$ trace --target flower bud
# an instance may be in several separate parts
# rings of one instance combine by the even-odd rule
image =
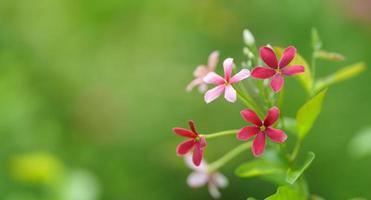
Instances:
[[[243,38],[246,45],[250,46],[255,44],[255,40],[253,35],[248,29],[244,29],[243,34]]]

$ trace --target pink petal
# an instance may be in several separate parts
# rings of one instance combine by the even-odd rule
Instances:
[[[233,103],[236,101],[237,96],[236,91],[232,86],[233,85],[229,85],[225,86],[225,99],[230,102]]]
[[[199,166],[202,160],[203,154],[203,147],[199,144],[201,143],[196,143],[193,151],[193,163],[197,166]]]
[[[201,187],[205,185],[208,181],[209,177],[207,173],[205,172],[195,171],[197,172],[193,172],[188,176],[187,181],[187,183],[190,187],[195,188]]]
[[[271,87],[273,90],[273,91],[277,93],[278,92],[279,92],[284,84],[284,80],[282,76],[283,75],[277,74],[272,78],[271,83]]]
[[[225,59],[223,64],[224,68],[224,78],[227,82],[228,81],[230,80],[233,67],[233,60],[232,58],[228,58],[226,59]]]
[[[289,66],[291,67],[286,67],[282,69],[282,73],[289,76],[304,72],[305,70],[306,69],[302,66]]]
[[[215,199],[219,199],[221,196],[221,194],[216,184],[212,183],[209,183],[208,186],[208,190],[211,196]]]
[[[252,151],[254,156],[257,157],[261,156],[264,152],[265,148],[265,134],[261,132],[259,133],[258,133],[253,142]]]
[[[210,84],[215,84],[217,85],[226,83],[225,82],[225,80],[220,76],[214,72],[212,72],[208,73],[204,78],[203,81]]]
[[[267,128],[268,127],[272,125],[278,120],[280,115],[280,111],[279,108],[275,107],[271,107],[273,108],[270,108],[267,115],[264,120],[264,124]]]
[[[177,146],[177,155],[180,156],[187,154],[192,148],[195,144],[194,140],[192,139],[190,140],[188,140],[181,143]]]
[[[247,140],[253,136],[254,136],[260,132],[260,128],[255,126],[247,126],[243,128],[237,133],[237,139],[240,140]]]
[[[210,71],[215,71],[218,61],[219,57],[219,52],[217,51],[213,51],[210,55],[208,59],[208,66]]]
[[[201,136],[199,142],[200,143],[198,143],[201,148],[205,148],[207,144],[206,141],[205,137],[203,136]]]
[[[207,173],[208,167],[206,162],[204,161],[206,160],[202,160],[200,165],[199,166],[195,166],[193,162],[192,157],[193,157],[192,154],[187,154],[182,158],[184,158],[185,164],[191,169],[195,171],[197,171]]]
[[[182,128],[173,128],[173,132],[180,136],[191,138],[195,138],[197,135],[193,132],[189,130]]]
[[[247,69],[242,69],[241,71],[236,74],[230,79],[230,83],[232,84],[238,82],[247,78],[250,76],[250,71]]]
[[[203,82],[203,80],[199,78],[194,79],[191,83],[190,82],[187,86],[186,89],[189,93],[195,86],[202,84]]]
[[[195,77],[200,78],[202,78],[207,75],[208,72],[209,74],[209,70],[203,65],[199,65],[195,70],[193,73]]]
[[[292,61],[295,56],[296,52],[296,48],[291,46],[288,47],[284,50],[283,55],[280,60],[279,65],[280,68],[284,68],[286,66]]]
[[[260,67],[256,67],[252,70],[251,74],[254,78],[265,79],[269,78],[276,74],[276,71],[272,69]]]
[[[240,113],[243,119],[254,124],[258,126],[261,126],[262,124],[262,122],[258,116],[253,110],[249,109],[244,109],[246,110],[242,110]]]
[[[188,122],[189,126],[193,133],[196,133],[194,134],[198,135],[196,129],[195,128],[194,121],[190,120]]]
[[[287,136],[282,130],[271,128],[267,128],[265,131],[265,132],[270,139],[275,142],[280,143],[284,142],[287,138]]]
[[[261,48],[260,49],[260,56],[264,62],[265,63],[270,67],[275,69],[276,68],[278,67],[278,64],[276,56],[274,51],[269,47],[263,47]]]
[[[225,85],[223,84],[224,85],[220,85],[212,89],[207,91],[205,94],[204,99],[206,103],[209,103],[213,101],[220,96],[223,92],[225,88]]]

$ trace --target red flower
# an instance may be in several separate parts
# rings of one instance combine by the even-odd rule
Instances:
[[[240,112],[243,119],[254,124],[254,126],[247,126],[243,128],[238,132],[237,137],[240,140],[247,140],[254,136],[255,136],[252,146],[252,151],[255,157],[261,156],[264,153],[266,141],[266,135],[273,141],[279,143],[283,143],[287,139],[287,135],[281,130],[275,129],[271,127],[278,119],[280,114],[280,110],[276,107],[272,107],[268,112],[268,113],[263,122],[252,109],[246,109]]]
[[[256,78],[263,79],[267,79],[273,77],[271,81],[271,87],[274,92],[279,92],[284,84],[284,76],[289,76],[304,72],[305,68],[303,66],[299,65],[287,67],[292,60],[295,56],[296,52],[296,48],[291,46],[290,46],[285,49],[281,58],[279,62],[278,61],[275,53],[272,48],[268,47],[264,47],[260,48],[260,57],[269,68],[263,67],[256,67],[252,70],[251,75]]]
[[[203,150],[206,146],[206,141],[204,137],[199,134],[198,133],[195,129],[194,122],[190,120],[189,122],[189,126],[191,130],[189,130],[181,128],[174,128],[173,131],[176,134],[183,137],[192,138],[181,143],[177,146],[177,152],[178,156],[182,156],[186,154],[193,148],[193,155],[192,159],[194,164],[197,166],[199,166],[201,162],[203,155]]]

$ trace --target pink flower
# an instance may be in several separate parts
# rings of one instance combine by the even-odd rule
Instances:
[[[261,156],[264,153],[266,141],[266,135],[273,141],[279,143],[283,143],[287,139],[287,135],[281,130],[275,129],[271,127],[279,118],[280,112],[279,108],[273,106],[268,112],[268,113],[263,122],[252,109],[246,109],[240,112],[243,119],[254,124],[253,126],[247,126],[241,129],[237,134],[237,138],[240,140],[247,140],[254,136],[255,136],[252,146],[252,151],[255,157]]]
[[[233,59],[231,58],[227,58],[224,62],[223,64],[224,68],[224,78],[213,72],[208,73],[206,77],[204,78],[204,82],[217,85],[216,87],[206,92],[205,96],[204,97],[206,103],[210,103],[211,102],[217,98],[224,92],[225,94],[225,99],[230,102],[232,102],[232,103],[236,101],[236,91],[233,87],[232,85],[240,81],[249,77],[251,72],[247,69],[243,69],[231,78],[232,73],[233,63]]]
[[[260,48],[260,57],[269,68],[261,67],[256,67],[252,70],[251,75],[256,78],[263,79],[267,79],[272,77],[271,82],[271,87],[274,92],[279,92],[284,84],[284,76],[289,76],[304,72],[304,66],[299,65],[288,67],[289,63],[294,59],[296,52],[296,48],[291,46],[290,46],[285,49],[281,58],[279,62],[278,61],[275,53],[272,48],[268,47],[264,47]]]
[[[193,148],[193,163],[197,166],[199,166],[201,162],[203,155],[203,150],[206,146],[206,141],[204,136],[199,135],[195,129],[194,122],[190,120],[189,122],[189,126],[191,130],[189,130],[181,128],[174,128],[173,131],[176,134],[180,136],[190,138],[190,139],[185,141],[181,143],[177,146],[177,152],[178,156],[182,156],[186,154]]]
[[[207,89],[207,85],[203,80],[206,75],[210,72],[214,72],[218,63],[219,55],[218,51],[213,51],[209,56],[207,65],[199,65],[194,72],[195,79],[190,83],[187,85],[186,89],[189,93],[194,87],[198,86],[198,88],[201,93],[204,93]]]
[[[208,166],[206,162],[207,161],[202,160],[200,166],[196,167],[192,164],[192,160],[191,155],[189,155],[189,154],[185,156],[185,162],[188,167],[194,171],[189,175],[187,179],[187,183],[190,187],[194,188],[198,188],[203,186],[207,184],[210,195],[215,199],[217,199],[221,197],[220,193],[219,188],[223,188],[227,187],[228,183],[228,181],[226,177],[220,173],[218,172],[209,172],[208,170]]]

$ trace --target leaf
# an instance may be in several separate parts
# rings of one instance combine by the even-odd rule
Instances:
[[[357,63],[346,67],[323,79],[316,82],[315,87],[316,91],[318,91],[322,90],[322,89],[334,84],[348,79],[353,77],[357,75],[366,69],[366,67],[365,63]]]
[[[306,200],[306,195],[303,193],[296,190],[292,187],[288,186],[283,186],[279,187],[276,193],[264,199],[267,200]]]
[[[260,160],[256,160],[245,163],[241,165],[235,170],[235,174],[240,177],[251,177],[267,175],[277,173],[283,172],[284,171],[283,167],[275,163],[270,162],[270,161],[259,159]]]
[[[321,49],[322,45],[322,41],[321,43],[320,39],[317,29],[313,28],[312,29],[311,34],[312,48],[316,51],[320,49]]]
[[[315,53],[315,57],[321,59],[332,61],[341,61],[345,60],[345,57],[341,54],[333,52],[323,51],[324,50],[319,50],[319,51]]]
[[[368,127],[367,127],[358,132],[351,140],[348,146],[349,154],[355,158],[361,158],[367,156],[371,154],[371,126],[370,126]]]
[[[306,159],[303,165],[299,168],[295,170],[292,169],[288,169],[287,174],[286,181],[291,184],[294,184],[296,181],[310,165],[314,159],[315,158],[315,154],[312,152],[308,152]]]
[[[327,90],[324,90],[312,98],[301,107],[297,113],[296,119],[297,123],[297,127],[299,136],[299,138],[303,139],[310,130],[312,127],[315,121],[319,115],[321,111],[322,104]]]
[[[291,133],[297,134],[297,126],[296,119],[288,117],[284,117],[283,119],[284,123],[284,126],[287,131]]]
[[[310,68],[308,63],[301,55],[297,53],[295,57],[287,67],[290,67],[296,65],[300,65],[304,66],[305,70],[304,72],[300,74],[295,76],[306,90],[308,94],[312,94],[313,88],[313,80],[311,74]],[[277,47],[274,48],[278,56],[282,57],[283,48]]]

